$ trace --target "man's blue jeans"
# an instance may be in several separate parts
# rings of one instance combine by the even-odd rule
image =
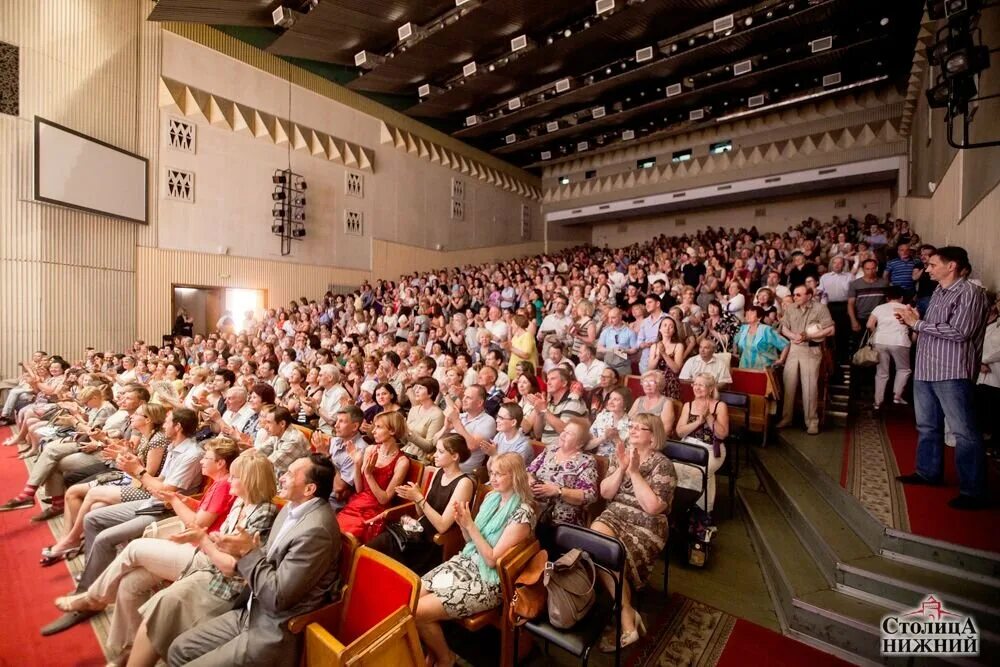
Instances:
[[[916,472],[928,480],[938,481],[943,478],[944,419],[948,419],[948,425],[956,440],[955,462],[959,477],[959,491],[963,495],[979,498],[986,498],[986,475],[985,454],[981,435],[976,427],[974,385],[970,380],[946,380],[942,381],[915,381],[914,394],[918,441],[916,461]]]

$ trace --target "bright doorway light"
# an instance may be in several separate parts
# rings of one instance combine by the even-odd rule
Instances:
[[[246,311],[252,311],[256,312],[263,306],[262,299],[263,294],[260,290],[228,288],[225,294],[225,308],[231,315],[237,333],[242,332]]]

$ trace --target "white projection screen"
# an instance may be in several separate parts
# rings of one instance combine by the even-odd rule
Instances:
[[[37,116],[35,121],[34,186],[35,200],[147,224],[148,160]]]

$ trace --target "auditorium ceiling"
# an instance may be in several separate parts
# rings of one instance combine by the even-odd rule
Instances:
[[[864,87],[907,86],[923,1],[793,0],[753,2],[743,0],[436,0],[159,0],[149,20],[206,23],[399,110],[518,166],[533,168],[670,133],[691,130],[731,118],[781,108]],[[286,9],[278,26],[273,13],[280,5]]]

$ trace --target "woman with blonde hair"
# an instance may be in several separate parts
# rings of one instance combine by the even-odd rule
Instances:
[[[66,510],[66,522],[71,528],[52,546],[43,551],[43,566],[64,558],[73,558],[82,546],[85,518],[89,511],[111,505],[147,499],[151,494],[135,483],[133,478],[121,471],[111,471],[100,475],[93,481],[76,484],[70,487],[65,494]],[[131,416],[132,436],[127,447],[137,456],[149,475],[158,477],[170,442],[161,429],[168,411],[161,405],[147,403],[139,406]],[[98,388],[84,388],[84,392],[90,389],[100,393]]]
[[[396,488],[403,483],[409,470],[410,460],[400,449],[401,443],[405,441],[407,432],[406,420],[399,410],[377,414],[373,419],[372,434],[375,444],[358,451],[352,442],[348,442],[346,451],[353,458],[355,473],[355,492],[344,507],[336,514],[341,531],[351,534],[363,541],[373,539],[381,530],[381,526],[370,522],[394,500]]]
[[[679,486],[707,493],[707,510],[710,514],[714,505],[716,485],[715,473],[724,463],[726,452],[724,441],[729,434],[729,417],[727,404],[719,400],[716,377],[709,373],[701,373],[694,376],[692,383],[693,400],[683,405],[676,429],[678,437],[687,443],[703,446],[709,449],[708,476],[708,490],[702,489],[701,475],[695,472],[691,466],[681,466],[684,470],[680,477]],[[703,502],[700,496],[698,503]]]
[[[115,606],[107,643],[113,657],[111,665],[145,665],[150,667],[167,654],[170,643],[182,632],[229,610],[246,584],[236,571],[236,560],[216,547],[203,522],[185,520],[184,529],[166,538],[147,537],[132,541],[86,592],[57,600],[55,604],[65,611],[99,611],[113,602]],[[255,450],[247,450],[236,458],[229,469],[229,492],[235,499],[218,532],[224,535],[242,531],[259,535],[263,544],[279,509],[271,502],[277,491],[273,466],[265,455]],[[214,439],[212,447],[224,449],[221,439]],[[175,582],[154,595],[166,582]]]
[[[498,560],[511,548],[530,538],[536,521],[536,513],[528,478],[522,457],[515,453],[505,453],[489,459],[491,492],[486,496],[478,513],[473,519],[468,501],[455,505],[455,521],[461,528],[466,544],[462,551],[424,575],[415,616],[419,633],[428,651],[431,662],[439,667],[450,667],[456,663],[456,656],[447,644],[440,625],[443,620],[464,618],[499,606],[502,602],[499,574],[496,569]]]
[[[651,413],[634,416],[630,425],[628,443],[617,442],[615,455],[610,459],[608,472],[600,485],[601,497],[608,501],[607,507],[590,526],[595,531],[621,540],[626,550],[626,580],[623,584],[623,595],[621,611],[621,648],[635,643],[644,629],[642,619],[632,605],[633,592],[646,584],[656,560],[665,547],[668,533],[668,518],[678,478],[673,464],[661,451],[667,439],[661,421]],[[601,650],[615,651],[614,623],[601,641]],[[614,595],[615,583],[611,575],[600,572],[602,583]]]
[[[663,372],[652,370],[641,375],[641,386],[644,393],[635,399],[629,411],[629,417],[634,419],[638,415],[647,414],[657,416],[660,420],[666,436],[673,434],[676,419],[672,398],[663,394],[665,382]]]

